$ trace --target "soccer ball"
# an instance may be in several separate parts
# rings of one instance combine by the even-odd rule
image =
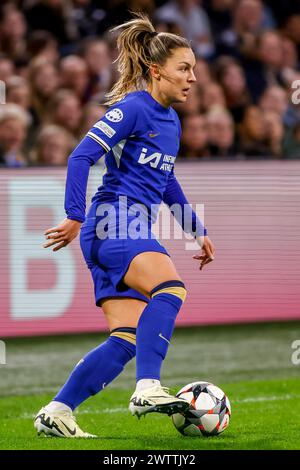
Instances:
[[[182,434],[188,436],[208,436],[217,435],[221,433],[228,427],[231,413],[231,408],[229,400],[222,390],[218,387],[208,382],[199,381],[186,385],[175,395],[186,400],[190,403],[190,408],[184,413],[177,413],[172,415],[172,420],[177,430]]]

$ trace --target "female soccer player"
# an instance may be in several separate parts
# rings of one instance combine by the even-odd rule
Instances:
[[[177,315],[186,296],[185,286],[166,250],[151,233],[151,207],[157,207],[163,200],[169,207],[176,203],[189,212],[191,223],[187,224],[183,216],[179,219],[185,232],[194,233],[203,253],[194,257],[200,261],[200,269],[214,259],[214,246],[206,234],[206,230],[190,207],[174,174],[173,167],[179,144],[181,130],[179,119],[171,104],[177,102],[185,102],[190,88],[195,79],[193,71],[195,57],[187,40],[174,34],[156,32],[146,15],[138,14],[136,18],[114,29],[121,30],[118,40],[120,78],[107,96],[110,107],[103,118],[93,126],[69,157],[65,199],[66,219],[56,227],[47,230],[45,248],[52,246],[54,252],[68,245],[79,233],[82,252],[93,277],[96,305],[101,306],[108,322],[110,335],[106,342],[87,354],[76,366],[65,384],[52,401],[37,413],[34,425],[39,433],[64,437],[93,437],[80,429],[72,413],[79,404],[105,387],[120,374],[126,364],[136,355],[136,388],[130,400],[129,408],[132,414],[139,416],[151,412],[171,414],[184,411],[188,405],[185,400],[173,396],[160,383],[160,370],[168,349]],[[90,166],[95,164],[104,154],[107,170],[85,218],[86,189]],[[134,228],[141,219],[145,221],[141,225],[142,237],[136,237]]]

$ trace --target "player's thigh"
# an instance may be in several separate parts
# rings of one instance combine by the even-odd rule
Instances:
[[[136,328],[140,317],[144,309],[147,305],[147,303],[143,301],[137,299],[129,298],[120,298],[117,297],[105,299],[101,304],[101,307],[103,311],[107,321],[110,331],[116,328],[125,327],[129,327]]]
[[[134,257],[130,264],[128,269],[124,277],[124,282],[130,287],[148,296],[152,290],[161,283],[173,280],[181,280],[181,279],[170,257],[165,254],[157,252],[143,252]]]

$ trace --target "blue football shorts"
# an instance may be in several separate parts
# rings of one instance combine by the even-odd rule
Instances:
[[[92,275],[94,286],[95,301],[97,306],[101,306],[101,302],[106,298],[123,297],[129,297],[148,302],[148,298],[134,289],[130,288],[123,282],[123,278],[126,273],[133,258],[139,254],[145,252],[157,252],[169,255],[166,250],[151,233],[151,226],[147,238],[139,238],[135,239],[129,238],[124,239],[119,237],[100,239],[97,234],[97,225],[104,217],[95,215],[99,203],[93,203],[90,208],[84,223],[81,225],[80,240],[80,244],[83,255],[87,265]],[[128,224],[133,221],[134,216],[128,217]],[[114,205],[116,212],[118,212],[118,203]]]

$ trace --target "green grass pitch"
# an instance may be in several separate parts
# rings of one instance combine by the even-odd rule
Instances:
[[[152,450],[283,449],[299,449],[300,381],[299,377],[300,365],[294,365],[291,360],[292,352],[291,343],[300,337],[300,322],[283,323],[203,327],[179,329],[175,332],[163,370],[163,385],[170,386],[174,392],[191,381],[207,380],[221,387],[229,397],[232,407],[232,418],[228,429],[221,436],[206,438],[184,437],[175,429],[170,418],[163,415],[153,414],[139,420],[131,416],[127,409],[129,398],[134,388],[134,362],[128,366],[121,376],[104,391],[86,401],[77,411],[77,420],[84,430],[98,435],[99,439],[87,440],[37,437],[31,421],[41,406],[47,403],[62,384],[75,363],[89,350],[101,342],[106,335],[87,335],[59,337],[12,339],[6,339],[7,355],[7,365],[0,365],[0,449],[65,449],[132,450],[141,449]]]

